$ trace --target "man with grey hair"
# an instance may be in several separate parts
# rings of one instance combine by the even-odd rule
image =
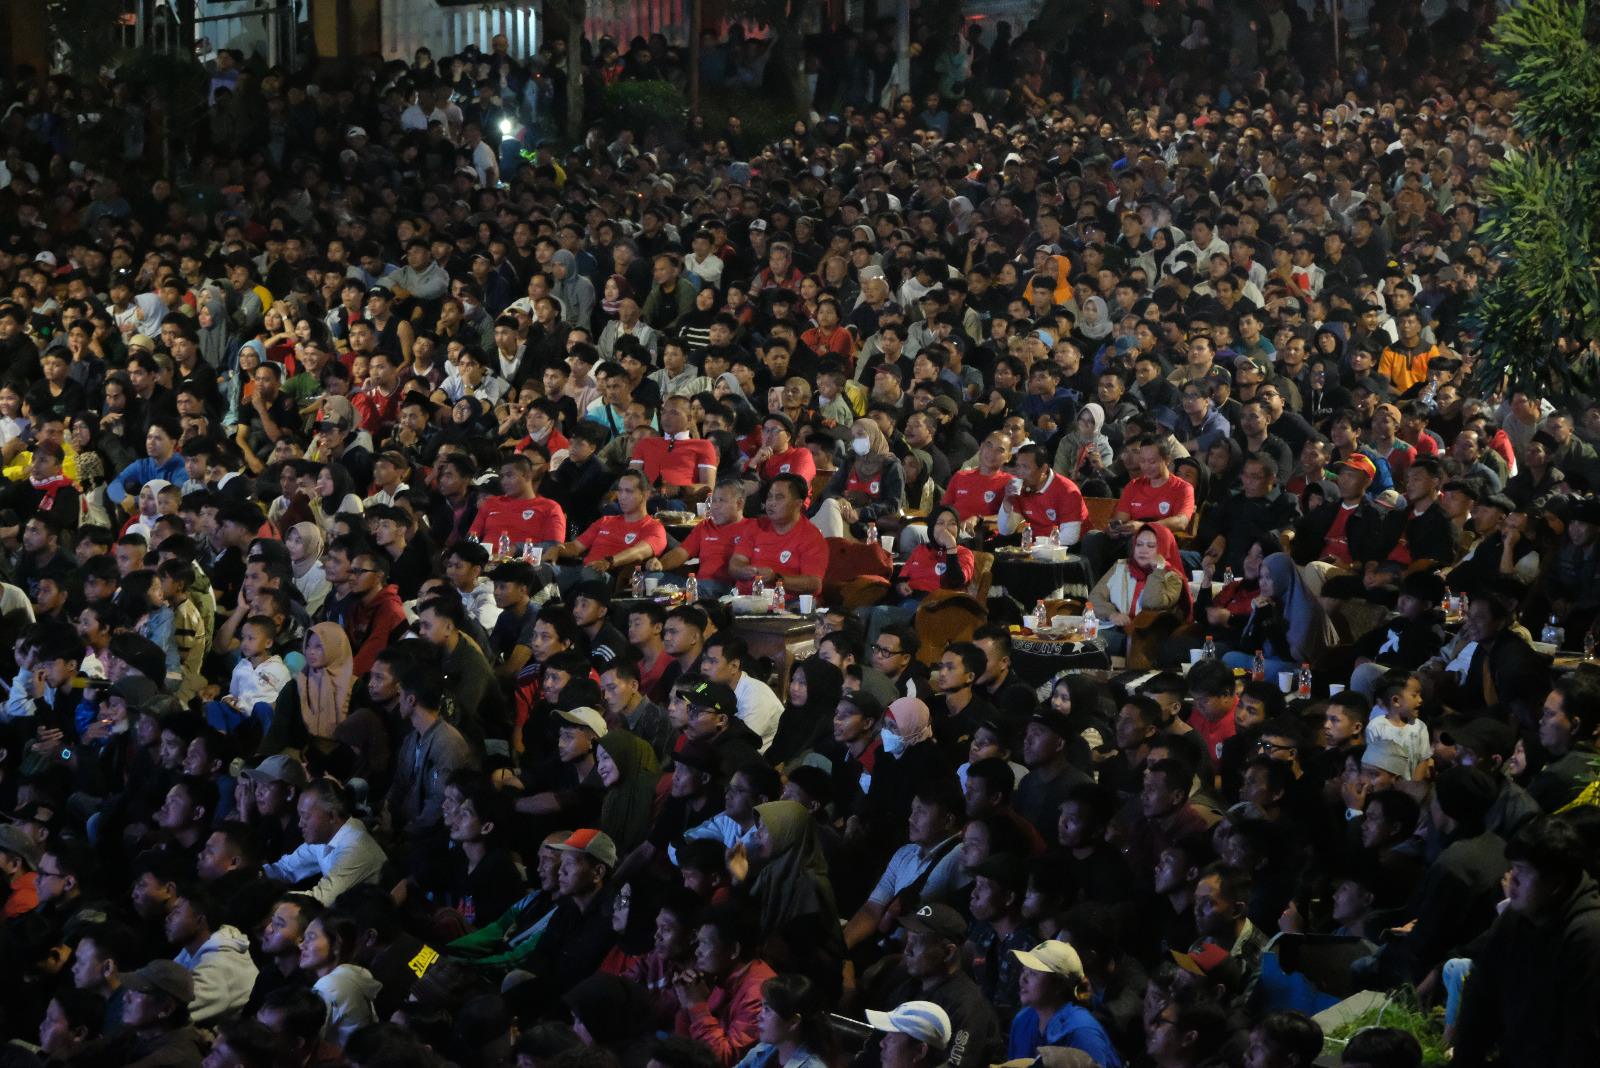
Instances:
[[[293,885],[320,873],[321,878],[307,893],[324,905],[330,905],[348,888],[378,880],[387,858],[382,848],[368,831],[363,822],[352,815],[352,803],[345,789],[331,779],[320,779],[308,785],[302,792],[297,806],[299,825],[305,842],[294,851],[263,867],[265,877]]]

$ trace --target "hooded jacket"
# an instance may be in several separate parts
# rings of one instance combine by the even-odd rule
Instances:
[[[232,925],[222,925],[192,954],[186,948],[174,959],[193,974],[194,997],[189,1006],[191,1018],[196,1024],[203,1024],[232,1014],[242,1009],[248,1001],[258,975],[258,970],[250,955],[248,938]]]
[[[1457,1020],[1454,1065],[1468,1068],[1487,1063],[1498,1046],[1500,1063],[1515,1067],[1564,1068],[1590,1064],[1600,1043],[1600,1017],[1593,1010],[1593,993],[1600,988],[1600,887],[1586,874],[1572,893],[1541,923],[1509,909],[1498,916],[1488,931],[1486,948],[1476,955]]]
[[[328,1018],[322,1037],[342,1048],[353,1031],[366,1024],[377,1022],[375,999],[382,990],[382,985],[366,968],[352,964],[341,964],[316,982],[313,988],[328,1006]]]
[[[348,618],[342,621],[350,637],[353,655],[352,669],[355,676],[365,676],[371,669],[378,653],[388,646],[392,631],[406,626],[405,612],[396,586],[391,584],[383,588],[374,602],[368,604],[357,598],[350,607]]]

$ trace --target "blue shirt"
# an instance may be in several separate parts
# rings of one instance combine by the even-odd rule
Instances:
[[[129,465],[112,480],[107,488],[107,498],[119,504],[127,495],[123,484],[131,479],[141,486],[153,480],[159,479],[178,484],[185,480],[185,462],[182,455],[176,452],[163,464],[158,464],[149,457],[142,458]]]
[[[1120,1068],[1122,1062],[1106,1031],[1088,1010],[1076,1004],[1068,1004],[1048,1020],[1044,1034],[1040,1033],[1037,1011],[1030,1007],[1022,1008],[1013,1020],[1006,1059],[1035,1058],[1041,1045],[1079,1049],[1086,1053],[1103,1068]]]

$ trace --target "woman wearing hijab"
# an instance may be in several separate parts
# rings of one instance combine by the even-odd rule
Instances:
[[[348,636],[342,628],[331,621],[314,625],[304,641],[305,670],[295,675],[279,694],[270,725],[261,744],[261,755],[274,755],[291,748],[309,748],[307,756],[317,760],[339,747],[336,731],[348,716],[353,676],[352,651]]]
[[[756,806],[756,826],[751,839],[749,863],[757,872],[749,888],[766,942],[761,957],[776,971],[803,975],[836,997],[841,984],[840,968],[845,950],[835,900],[810,809],[796,801],[781,800]]]
[[[1260,571],[1258,595],[1251,603],[1251,613],[1240,635],[1237,649],[1223,657],[1224,663],[1236,668],[1252,669],[1257,651],[1265,655],[1267,676],[1270,680],[1278,673],[1296,671],[1300,665],[1313,662],[1336,638],[1318,597],[1306,585],[1298,569],[1288,555],[1278,552],[1266,558]]]
[[[883,749],[874,766],[871,793],[875,824],[880,813],[883,826],[903,827],[910,815],[913,799],[917,791],[926,784],[954,773],[954,766],[934,737],[930,711],[924,702],[914,697],[901,697],[889,705],[885,712],[880,737]]]
[[[1078,484],[1092,478],[1104,478],[1103,473],[1111,467],[1115,458],[1115,452],[1103,429],[1105,421],[1105,410],[1098,402],[1090,402],[1083,405],[1077,416],[1075,429],[1062,438],[1055,455],[1053,467]],[[1098,465],[1091,460],[1091,453],[1099,457]]]
[[[312,511],[318,524],[327,536],[333,535],[335,517],[341,513],[352,512],[360,515],[364,511],[361,497],[356,493],[353,479],[344,465],[337,463],[326,463],[321,467],[316,480],[316,493],[311,500]]]
[[[1090,595],[1090,603],[1101,622],[1101,634],[1110,655],[1123,655],[1127,650],[1134,620],[1141,612],[1153,611],[1188,618],[1191,601],[1175,538],[1169,528],[1147,523],[1140,526],[1134,536],[1129,557],[1119,561],[1101,578]]]
[[[160,514],[159,492],[171,486],[171,482],[158,478],[149,480],[140,488],[137,499],[137,512],[124,525],[119,536],[134,534],[144,537],[148,543],[153,541],[152,526]]]
[[[887,516],[899,514],[904,497],[904,475],[900,462],[892,453],[877,423],[869,418],[855,420],[851,430],[852,463],[836,470],[811,510],[812,519],[826,537],[843,537],[847,529],[858,540],[866,535],[867,524]]]
[[[1173,473],[1191,484],[1196,502],[1210,501],[1211,474],[1208,467],[1192,455],[1174,460],[1172,467]]]
[[[932,457],[926,450],[911,448],[907,457],[902,460],[902,470],[906,481],[905,496],[905,510],[919,515],[927,515],[938,499],[938,487],[933,483]]]
[[[1072,331],[1071,338],[1083,354],[1085,359],[1092,363],[1095,356],[1108,342],[1114,327],[1112,316],[1104,299],[1098,296],[1091,296],[1082,302],[1077,322]]]
[[[332,590],[321,561],[326,538],[320,526],[313,522],[303,522],[293,525],[285,539],[285,546],[289,551],[294,583],[304,597],[307,612],[314,615]]]
[[[571,325],[588,328],[591,324],[596,297],[593,284],[579,272],[575,256],[563,248],[551,256],[550,269],[555,282],[552,293],[564,306],[563,319]]]
[[[226,312],[225,302],[212,290],[208,288],[203,291],[201,303],[197,311],[198,341],[201,359],[210,367],[219,369],[231,366],[233,359],[233,338]]]
[[[813,656],[796,664],[791,672],[786,705],[779,722],[778,730],[765,754],[767,760],[776,766],[781,766],[811,749],[820,741],[832,737],[832,719],[842,690],[843,674],[839,667]]]
[[[1252,603],[1259,593],[1259,578],[1265,558],[1280,552],[1280,546],[1276,538],[1265,536],[1251,544],[1243,560],[1240,573],[1230,582],[1222,584],[1223,574],[1214,572],[1208,562],[1202,565],[1203,580],[1194,599],[1194,622],[1182,628],[1163,647],[1159,659],[1164,665],[1173,666],[1188,662],[1190,650],[1202,648],[1207,639],[1213,640],[1218,655],[1235,650],[1252,611]]]
[[[939,590],[964,590],[971,581],[975,570],[975,556],[970,549],[958,544],[961,522],[959,513],[952,505],[941,505],[929,516],[927,541],[920,544],[912,551],[901,569],[900,579],[892,585],[888,602],[862,610],[867,620],[869,642],[874,641],[885,628],[895,623],[912,621],[918,608],[927,595]]]
[[[600,828],[611,837],[621,855],[626,855],[644,840],[652,821],[656,786],[660,777],[660,770],[653,750],[648,742],[626,731],[610,731],[599,740],[596,770],[606,789],[601,812]]]
[[[634,297],[633,288],[626,278],[619,274],[613,274],[606,280],[602,298],[599,303],[603,319],[607,321],[618,317],[622,300]]]

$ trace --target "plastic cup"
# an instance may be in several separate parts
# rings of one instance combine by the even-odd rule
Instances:
[[[894,551],[895,539],[895,535],[886,535],[880,537],[880,542],[883,549],[892,555]]]
[[[542,561],[542,549],[538,547],[529,548],[526,560],[534,566],[539,566]]]
[[[1295,681],[1295,673],[1292,671],[1278,672],[1278,681],[1281,692],[1288,694],[1293,692]]]
[[[1034,614],[1024,615],[1023,622],[1024,627],[1029,630],[1039,630],[1038,616]]]
[[[707,516],[708,512],[708,502],[700,502],[695,505],[697,517],[703,518]]]
[[[1191,571],[1191,581],[1196,584],[1201,584],[1204,580],[1204,571],[1199,569]]]
[[[815,600],[814,595],[804,594],[798,595],[799,606],[799,610],[802,615],[808,615],[812,613],[814,609]]]
[[[1189,664],[1199,663],[1203,655],[1203,647],[1189,650]]]
[[[1330,684],[1329,689],[1329,693],[1330,697],[1344,691],[1346,687],[1342,684]]]
[[[657,590],[661,581],[659,577],[651,576],[645,578],[644,583],[646,594],[654,594]]]

